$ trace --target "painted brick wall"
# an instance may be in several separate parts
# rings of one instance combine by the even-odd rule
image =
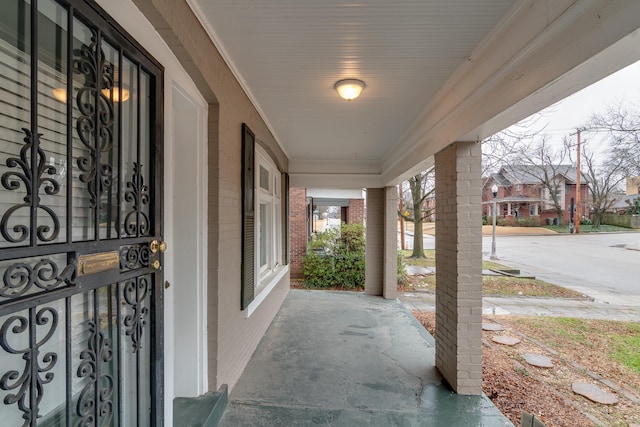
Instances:
[[[385,194],[384,245],[384,272],[383,293],[384,299],[395,299],[397,296],[397,281],[398,227],[398,189],[394,186],[389,186],[384,188]]]
[[[454,389],[461,394],[482,394],[482,335],[481,331],[482,297],[481,255],[482,248],[481,223],[481,178],[480,145],[473,142],[456,142],[435,155],[436,187],[436,278],[438,285],[436,289],[436,366]]]
[[[290,241],[289,245],[290,255],[290,273],[292,278],[303,278],[303,262],[306,250],[307,238],[307,224],[306,201],[306,189],[302,188],[290,188],[290,208],[289,219]]]
[[[365,206],[364,199],[349,199],[348,219],[348,223],[357,223],[355,222],[363,223],[365,214]]]
[[[384,259],[384,221],[385,199],[385,188],[368,188],[366,194],[367,217],[366,232],[366,250],[365,273],[365,293],[378,296],[383,295],[383,286],[384,268],[382,260]]]
[[[132,0],[152,24],[168,45],[210,105],[208,121],[208,255],[209,259],[207,304],[208,390],[216,390],[223,384],[228,384],[230,391],[234,387],[263,335],[273,319],[288,292],[290,279],[288,272],[250,317],[240,309],[241,247],[241,124],[246,122],[256,136],[257,143],[263,146],[270,152],[281,171],[287,171],[288,160],[202,26],[185,0]]]

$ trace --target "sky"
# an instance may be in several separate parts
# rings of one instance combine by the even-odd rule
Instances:
[[[629,66],[560,101],[549,108],[542,118],[536,122],[534,127],[544,127],[543,133],[551,136],[553,142],[561,143],[564,137],[575,133],[577,128],[584,125],[591,117],[595,113],[602,111],[609,105],[614,105],[624,101],[628,101],[640,107],[640,61]],[[586,134],[583,138],[595,138],[595,136]],[[576,137],[572,135],[574,142]]]

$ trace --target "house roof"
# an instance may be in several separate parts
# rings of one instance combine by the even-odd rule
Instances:
[[[640,194],[632,194],[634,195],[630,195],[624,196],[615,203],[612,207],[612,209],[617,210],[626,209],[630,207],[630,205],[636,198],[640,198]]]
[[[552,165],[546,166],[526,165],[503,166],[494,176],[499,185],[508,186],[516,184],[523,184],[527,185],[540,184],[543,176],[561,176],[570,183],[575,184],[577,175],[577,168],[571,165]],[[587,184],[587,178],[582,173],[581,184]]]

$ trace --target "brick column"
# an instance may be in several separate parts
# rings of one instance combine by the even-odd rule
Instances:
[[[372,295],[382,296],[388,299],[395,299],[397,290],[397,196],[395,187],[388,187],[384,188],[367,188],[366,205],[367,218],[366,227],[366,251],[365,274],[365,293]]]
[[[398,243],[398,229],[397,225],[398,215],[398,193],[397,189],[394,185],[393,187],[385,187],[385,197],[384,240],[384,272],[383,293],[384,299],[395,299],[397,294],[397,265]]]
[[[481,329],[482,315],[482,288],[481,263],[482,259],[481,212],[481,145],[474,142],[456,142],[435,155],[436,189],[436,338],[436,366],[455,391],[460,394],[478,395],[482,393],[482,333]]]
[[[366,195],[366,244],[365,275],[365,294],[380,296],[383,295],[383,287],[382,287],[384,271],[383,267],[384,245],[384,223],[385,195],[384,188],[367,188]]]
[[[349,199],[348,216],[347,223],[364,223],[364,199]]]
[[[290,199],[289,210],[289,240],[290,262],[290,274],[291,278],[303,278],[303,260],[306,252],[307,236],[306,188],[290,188],[289,195]]]

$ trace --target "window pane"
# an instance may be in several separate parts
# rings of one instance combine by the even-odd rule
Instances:
[[[260,255],[260,268],[266,266],[267,262],[267,236],[268,234],[267,229],[269,225],[268,222],[268,205],[264,203],[260,203],[260,236],[259,234],[260,243],[259,249]]]
[[[0,175],[21,172],[19,167],[11,168],[6,165],[10,158],[20,158],[20,151],[24,145],[26,136],[23,128],[30,129],[31,100],[30,25],[30,5],[18,0],[9,1],[3,0],[0,4],[0,112]],[[0,237],[0,247],[29,244],[28,228],[30,223],[30,215],[29,206],[23,202],[28,190],[23,184],[9,191],[3,184],[0,207],[4,213],[3,220],[6,224],[5,231],[8,235],[7,239]],[[7,175],[11,182],[22,182],[14,176]]]
[[[38,54],[38,131],[41,135],[39,141],[47,166],[46,174],[42,174],[42,187],[39,191],[41,208],[38,210],[37,227],[49,227],[48,231],[37,239],[43,242],[60,242],[66,239],[66,201],[67,190],[66,181],[67,159],[67,103],[56,98],[56,93],[63,92],[66,99],[67,85],[67,14],[65,10],[51,0],[41,0],[38,4],[39,11],[38,22],[38,38],[40,48]]]
[[[265,190],[269,191],[270,190],[269,183],[269,171],[261,165],[260,168],[260,187]]]
[[[84,68],[81,64],[90,63],[92,56],[95,57],[97,47],[93,41],[94,32],[75,18],[73,28],[74,47],[73,56],[74,61],[73,86],[73,122],[74,126],[72,147],[73,159],[70,169],[73,176],[73,186],[72,191],[73,197],[72,222],[73,230],[72,235],[74,241],[94,240],[95,236],[95,182],[95,162],[92,155],[95,145],[95,138],[92,137],[95,117],[95,89],[97,76],[87,64]]]

